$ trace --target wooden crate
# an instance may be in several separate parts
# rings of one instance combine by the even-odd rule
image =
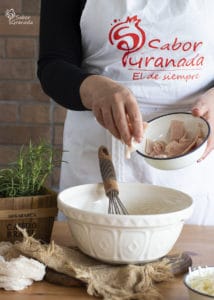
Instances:
[[[50,191],[44,195],[4,198],[0,198],[0,241],[7,241],[14,242],[18,240],[22,240],[22,235],[20,231],[16,227],[17,224],[21,227],[26,229],[29,235],[33,234],[35,238],[45,242],[49,242],[50,240],[52,230],[54,221],[57,214],[57,193]]]

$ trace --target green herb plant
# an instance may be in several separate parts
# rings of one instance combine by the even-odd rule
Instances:
[[[8,168],[0,170],[0,197],[7,197],[30,196],[44,194],[45,190],[44,186],[46,181],[48,177],[51,173],[58,162],[57,157],[59,153],[52,145],[42,141],[38,144],[34,144],[31,142],[26,146],[22,146],[19,153],[17,160],[13,163]]]

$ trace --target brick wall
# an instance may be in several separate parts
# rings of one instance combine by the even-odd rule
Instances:
[[[66,110],[50,100],[42,91],[36,75],[38,52],[38,40],[40,0],[0,0],[0,169],[8,163],[13,161],[16,157],[21,145],[28,143],[31,140],[36,143],[40,138],[44,138],[55,146],[61,148],[62,139],[63,125]],[[30,16],[30,24],[9,24],[9,19],[5,15],[5,10],[13,8],[16,14],[22,16]],[[51,187],[57,188],[59,179],[59,168],[55,170],[50,182]]]

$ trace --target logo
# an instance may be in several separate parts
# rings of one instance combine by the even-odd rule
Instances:
[[[146,37],[144,30],[138,24],[142,21],[136,16],[132,16],[134,17],[127,17],[126,21],[122,22],[118,22],[117,20],[113,21],[116,23],[112,28],[109,33],[109,40],[112,45],[116,45],[117,49],[118,49],[124,52],[122,59],[122,63],[124,67],[125,66],[129,55],[141,49],[145,43]]]
[[[108,35],[110,44],[122,53],[121,58],[122,67],[127,69],[130,75],[132,80],[186,80],[197,80],[200,76],[200,72],[204,66],[205,62],[204,51],[204,42],[201,40],[194,40],[190,34],[189,38],[184,40],[182,33],[174,36],[173,32],[166,36],[160,30],[160,36],[153,36],[150,31],[147,35],[145,28],[142,27],[141,20],[137,15],[126,17],[125,21],[118,19],[114,20]]]
[[[31,21],[31,16],[20,15],[16,14],[15,10],[12,8],[8,9],[6,9],[5,13],[5,17],[7,17],[9,22],[9,25],[32,25],[33,23],[32,19]]]
[[[8,8],[5,12],[5,16],[10,20],[14,18],[16,15],[16,14],[13,8],[9,9]]]

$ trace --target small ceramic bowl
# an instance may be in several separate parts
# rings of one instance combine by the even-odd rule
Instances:
[[[185,220],[189,218],[193,209],[193,202],[190,196],[177,190],[158,186],[139,183],[119,183],[120,197],[128,211],[130,215],[120,215],[108,214],[108,199],[105,194],[103,184],[90,184],[77,186],[69,188],[58,194],[58,208],[65,214],[72,235],[79,249],[88,255],[103,261],[111,263],[140,263],[158,259],[166,255],[172,248],[180,234]]]
[[[200,267],[192,271],[184,277],[184,285],[187,287],[189,295],[189,299],[192,300],[209,300],[214,299],[214,267]],[[211,289],[212,291],[212,296],[211,293]]]
[[[204,118],[200,117],[196,117],[191,114],[192,113],[183,112],[171,113],[164,115],[158,117],[148,121],[148,127],[145,131],[142,143],[138,145],[137,153],[143,156],[148,164],[156,168],[164,170],[169,170],[180,169],[191,165],[196,162],[200,159],[205,150],[207,145],[207,141],[210,134],[210,127],[208,122]],[[176,120],[184,122],[184,126],[188,133],[195,136],[199,127],[203,133],[203,140],[201,144],[185,154],[183,154],[171,157],[153,157],[149,156],[146,152],[146,144],[148,140],[153,142],[162,140],[167,142],[170,125],[173,120]]]

